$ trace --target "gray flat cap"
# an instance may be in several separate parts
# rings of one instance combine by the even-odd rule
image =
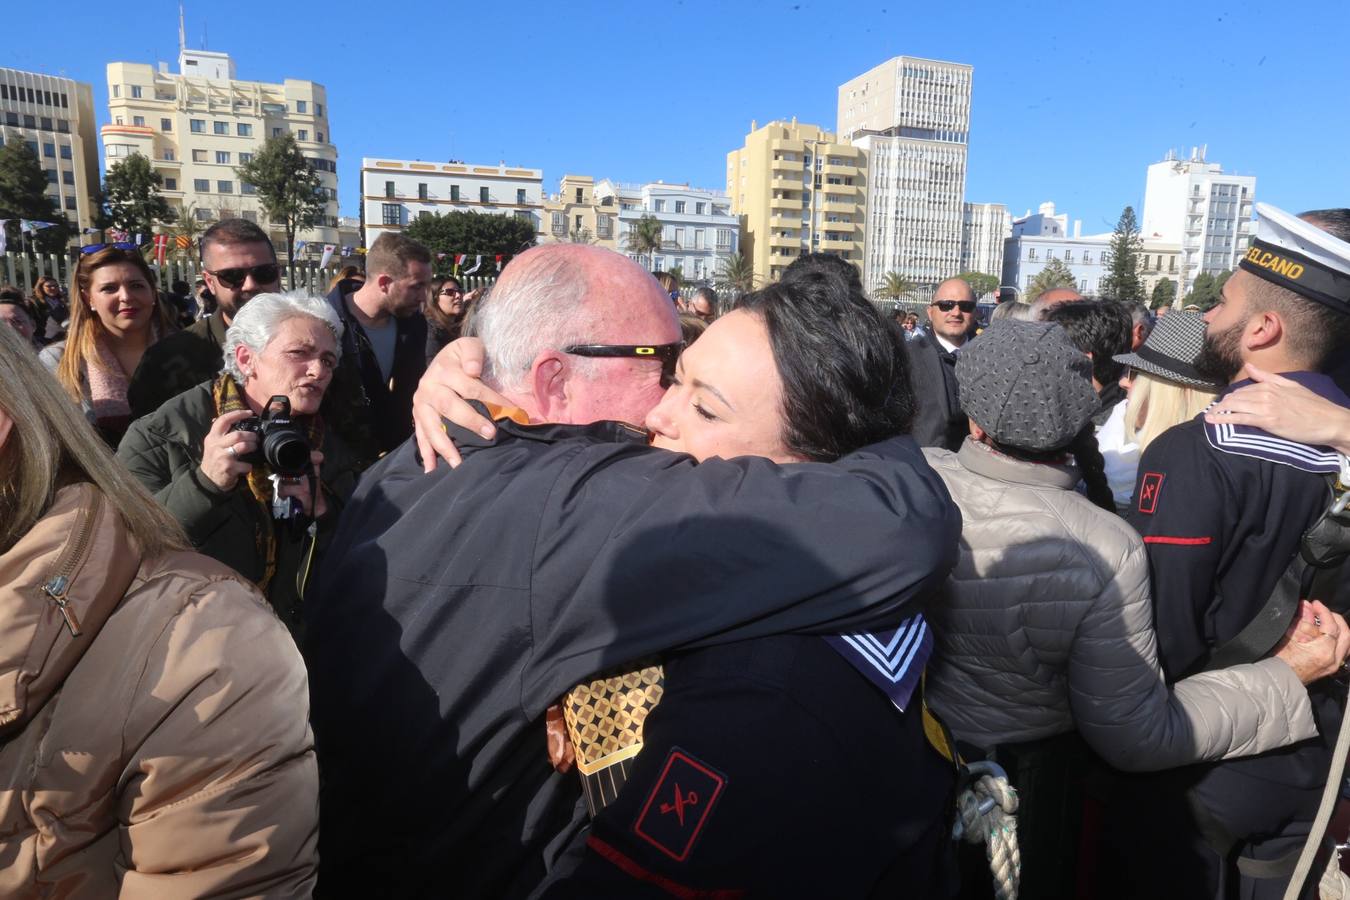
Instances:
[[[1091,360],[1071,344],[1063,327],[1054,324],[1006,319],[997,321],[962,349],[957,359],[956,373],[962,410],[1001,446],[1042,453],[1065,448],[1086,425],[1099,407],[1099,400],[1091,382]]]

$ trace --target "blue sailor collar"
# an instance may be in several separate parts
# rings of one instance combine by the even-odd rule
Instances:
[[[1341,472],[1341,455],[1330,447],[1304,444],[1278,437],[1264,430],[1251,426],[1222,423],[1216,424],[1205,422],[1204,427],[1206,436],[1211,446],[1220,452],[1260,459],[1296,468],[1310,473],[1333,474]],[[1311,372],[1289,372],[1282,375],[1297,382],[1322,397],[1344,407],[1350,407],[1350,399],[1327,375]],[[1253,383],[1248,379],[1234,383],[1220,393],[1219,400],[1232,391]]]
[[[825,637],[826,641],[856,669],[886,694],[900,711],[904,712],[933,651],[934,639],[922,615],[916,613],[892,630]]]

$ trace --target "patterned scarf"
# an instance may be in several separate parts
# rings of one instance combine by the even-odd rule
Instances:
[[[246,479],[250,494],[259,505],[264,514],[258,518],[261,523],[255,531],[255,540],[258,553],[266,561],[264,575],[258,584],[260,591],[266,592],[276,569],[277,550],[276,533],[271,511],[274,491],[270,471],[265,463],[254,464]],[[223,373],[215,379],[212,390],[217,416],[230,412],[249,409],[241,390],[231,375]],[[323,428],[318,415],[311,417],[305,428],[311,448],[321,449]]]

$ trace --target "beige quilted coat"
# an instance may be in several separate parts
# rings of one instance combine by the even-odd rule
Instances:
[[[956,454],[936,449],[923,451],[961,510],[963,525],[958,563],[927,613],[937,642],[927,681],[927,699],[958,738],[986,750],[999,743],[1043,738],[1077,729],[1092,748],[1112,765],[1127,771],[1146,771],[1263,752],[1317,735],[1305,688],[1284,661],[1272,659],[1183,679],[1168,691],[1157,662],[1146,551],[1141,539],[1125,521],[1099,509],[1073,490],[1078,475],[1072,468],[1021,462],[968,439]]]
[[[317,771],[307,719],[307,686],[303,663],[284,627],[254,590],[227,568],[198,554],[178,553],[143,561],[120,520],[95,488],[83,485],[62,488],[50,513],[0,559],[0,897],[129,898],[308,897],[317,860]],[[44,589],[57,574],[67,574],[66,616]]]

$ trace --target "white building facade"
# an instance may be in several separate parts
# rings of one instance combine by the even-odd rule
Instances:
[[[75,230],[90,227],[95,211],[95,196],[99,187],[99,176],[95,122],[91,85],[68,79],[0,67],[0,144],[12,140],[25,142],[38,158],[47,179],[47,194]]]
[[[605,181],[596,186],[597,196],[603,196],[605,191],[613,189],[618,205],[618,249],[645,265],[647,256],[630,249],[630,233],[643,216],[655,217],[662,225],[662,248],[651,256],[652,271],[668,271],[678,268],[686,280],[697,283],[710,283],[714,281],[727,258],[740,251],[739,219],[731,214],[731,200],[724,192],[660,182],[627,186]]]
[[[965,64],[901,56],[890,60],[838,87],[838,138],[864,150],[868,164],[863,280],[868,291],[880,287],[887,273],[893,271],[926,289],[962,270],[964,203],[973,67]]]
[[[486,165],[362,158],[362,224],[367,248],[384,231],[400,231],[418,218],[458,211],[469,211],[515,217],[528,222],[536,233],[540,229],[544,200],[542,170],[508,166],[503,163]]]
[[[317,171],[326,202],[320,223],[296,236],[312,244],[337,243],[338,205],[337,149],[330,138],[325,87],[312,81],[289,79],[280,84],[237,80],[232,58],[221,52],[182,49],[179,56],[179,74],[169,73],[167,64],[109,63],[107,69],[111,123],[101,128],[106,169],[135,153],[145,155],[165,181],[161,192],[180,215],[189,215],[205,225],[227,218],[244,218],[269,230],[280,253],[286,255],[282,226],[267,221],[252,186],[240,179],[235,168],[250,161],[268,137],[291,134]]]
[[[1011,234],[1011,219],[1005,206],[997,203],[964,203],[963,207],[962,238],[960,271],[980,273],[999,276],[1002,272],[1005,241]]]
[[[1184,295],[1200,273],[1216,274],[1236,269],[1250,242],[1256,184],[1256,177],[1224,173],[1220,164],[1207,162],[1205,148],[1193,148],[1189,159],[1183,160],[1170,150],[1165,159],[1148,167],[1141,231],[1144,239],[1180,245],[1179,296]]]
[[[1010,237],[1005,240],[1001,284],[1017,288],[1018,298],[1025,298],[1027,288],[1038,274],[1053,260],[1057,259],[1063,262],[1073,274],[1077,290],[1085,296],[1092,297],[1099,295],[1102,281],[1107,273],[1106,264],[1111,234],[1081,236],[1076,222],[1073,235],[1069,234],[1067,214],[1055,213],[1054,203],[1043,203],[1036,214],[1028,214],[1012,220]]]

